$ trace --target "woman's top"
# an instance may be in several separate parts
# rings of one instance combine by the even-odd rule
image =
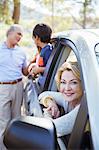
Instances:
[[[52,96],[53,98],[60,107],[61,105],[64,109],[65,113],[64,115],[59,117],[55,119],[53,119],[53,121],[55,125],[57,133],[58,138],[59,137],[70,134],[72,131],[75,121],[80,105],[80,104],[75,107],[75,108],[71,110],[70,107],[68,110],[68,103],[65,99],[62,93],[53,91],[46,91],[42,93],[39,95],[39,100],[45,96]]]

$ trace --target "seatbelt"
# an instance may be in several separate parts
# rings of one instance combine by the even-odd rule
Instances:
[[[72,133],[71,134],[67,148],[67,150],[74,149],[80,149],[82,140],[84,134],[86,123],[87,125],[88,115],[88,111],[86,99],[86,98],[85,94],[82,99],[81,103],[77,116],[73,129]]]

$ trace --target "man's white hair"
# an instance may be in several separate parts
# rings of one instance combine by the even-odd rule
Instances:
[[[6,35],[8,38],[9,33],[13,31],[20,30],[23,34],[23,29],[21,25],[17,24],[12,24],[14,25],[11,25],[9,29],[7,31]]]

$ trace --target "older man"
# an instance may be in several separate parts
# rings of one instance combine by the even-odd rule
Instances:
[[[6,35],[7,37],[6,41],[1,44],[0,47],[0,150],[2,150],[6,149],[4,145],[3,144],[3,136],[5,129],[7,125],[10,120],[19,116],[20,116],[21,112],[21,107],[23,96],[23,89],[22,76],[25,75],[25,76],[28,75],[26,60],[26,57],[20,46],[19,48],[18,42],[21,40],[23,33],[22,29],[20,25],[14,24],[8,30]]]

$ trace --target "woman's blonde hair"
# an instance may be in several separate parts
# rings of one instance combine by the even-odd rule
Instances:
[[[58,90],[59,90],[60,86],[61,78],[62,74],[65,70],[72,71],[75,77],[79,80],[80,80],[80,72],[79,67],[77,62],[76,61],[74,62],[66,62],[63,64],[62,65],[58,70],[55,77],[56,82]]]

